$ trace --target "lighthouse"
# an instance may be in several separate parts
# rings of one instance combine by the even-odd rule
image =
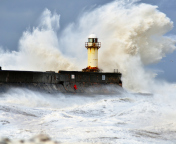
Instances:
[[[98,50],[101,46],[101,42],[98,42],[98,39],[96,35],[94,34],[90,34],[88,38],[88,42],[85,42],[85,46],[87,49],[88,59],[88,63],[87,68],[86,68],[81,71],[86,72],[98,72],[100,71],[98,67]]]

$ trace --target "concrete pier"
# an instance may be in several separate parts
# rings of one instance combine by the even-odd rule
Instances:
[[[38,91],[44,91],[53,93],[57,92],[66,93],[82,93],[86,92],[87,88],[91,87],[95,87],[99,88],[104,86],[109,85],[121,86],[122,82],[121,81],[121,74],[119,73],[102,73],[90,72],[70,71],[60,71],[57,73],[50,71],[44,72],[24,71],[17,71],[1,70],[0,73],[0,91],[5,91],[13,87],[18,88],[18,87],[22,88],[26,88]],[[75,84],[77,88],[76,90],[75,88]]]

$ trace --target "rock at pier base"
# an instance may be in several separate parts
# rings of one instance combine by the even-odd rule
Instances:
[[[0,140],[0,144],[59,144],[61,143],[51,140],[51,138],[49,136],[42,134],[39,135],[34,137],[28,140],[17,140],[13,139],[11,140],[7,138],[1,138]]]

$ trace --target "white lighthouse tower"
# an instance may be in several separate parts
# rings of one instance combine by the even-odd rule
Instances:
[[[85,42],[85,47],[87,48],[88,56],[88,64],[87,68],[86,68],[81,71],[86,72],[99,72],[98,65],[98,50],[101,46],[101,42],[98,42],[98,39],[96,35],[95,34],[91,34],[90,36],[89,34],[88,41],[89,42]]]

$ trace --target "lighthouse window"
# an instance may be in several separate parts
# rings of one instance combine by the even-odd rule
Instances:
[[[97,43],[98,41],[98,39],[96,38],[90,38],[89,37],[88,42],[93,43]]]
[[[94,41],[92,40],[94,39],[90,38],[89,37],[88,42],[92,42],[91,43]]]
[[[94,43],[97,43],[97,38],[94,38]]]

